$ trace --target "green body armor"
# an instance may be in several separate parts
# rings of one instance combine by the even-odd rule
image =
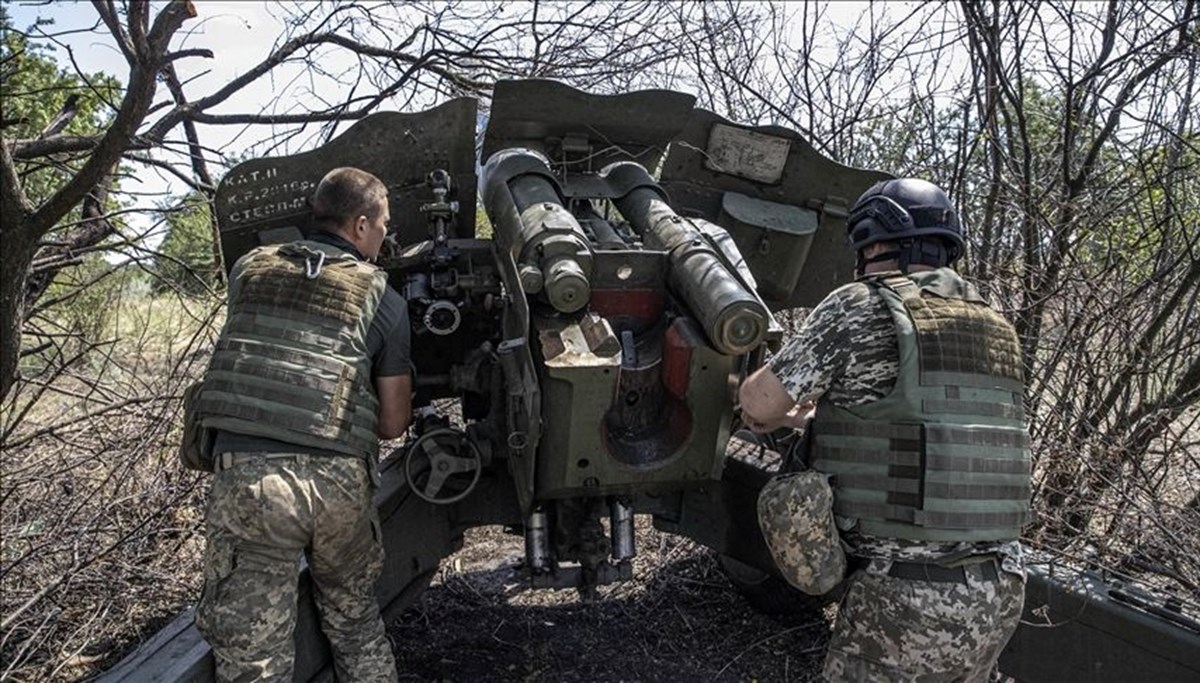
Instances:
[[[194,404],[197,421],[202,427],[267,438],[374,459],[378,449],[378,400],[371,380],[366,335],[386,288],[387,273],[334,247],[316,242],[303,241],[285,245],[262,247],[243,258],[234,268],[227,321]]]
[[[896,276],[866,282],[882,296],[896,327],[900,370],[892,393],[879,401],[843,408],[822,399],[813,422],[812,467],[833,475],[836,515],[857,521],[856,531],[878,537],[926,541],[998,541],[1018,539],[1022,526],[1030,520],[1030,458],[1023,404],[1024,385],[1019,343],[1011,324],[989,308],[976,290],[948,268]]]

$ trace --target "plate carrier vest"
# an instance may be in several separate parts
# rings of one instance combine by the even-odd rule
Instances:
[[[199,424],[206,428],[219,429],[372,459],[378,454],[378,400],[371,380],[366,335],[387,287],[386,272],[333,246],[311,241],[300,241],[284,245],[260,247],[241,259],[233,270],[228,316],[195,403]]]
[[[811,462],[814,469],[834,475],[835,514],[857,521],[857,532],[878,537],[940,542],[1004,541],[1018,539],[1022,526],[1030,520],[1030,458],[1023,404],[1024,383],[1019,342],[1012,326],[988,306],[973,286],[948,267],[905,275],[895,274],[863,281],[881,296],[895,324],[899,355],[898,377],[891,393],[879,401],[843,408],[824,399],[818,404],[813,425]]]

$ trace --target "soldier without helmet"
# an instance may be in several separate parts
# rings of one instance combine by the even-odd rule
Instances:
[[[387,191],[378,177],[348,166],[330,171],[318,185],[312,202],[316,232],[306,240],[257,248],[239,259],[232,269],[227,319],[205,377],[186,408],[191,431],[185,430],[184,461],[215,471],[206,514],[205,586],[196,615],[197,626],[213,648],[218,681],[292,681],[294,664],[298,561],[302,553],[307,557],[323,631],[330,639],[337,678],[344,681],[396,681],[396,665],[376,600],[375,587],[384,566],[380,527],[372,499],[377,479],[378,439],[402,436],[411,420],[410,328],[404,299],[388,286],[386,272],[372,264],[385,239],[389,217]]]

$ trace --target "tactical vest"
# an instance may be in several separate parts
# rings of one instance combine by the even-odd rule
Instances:
[[[881,296],[896,326],[900,368],[892,393],[879,401],[843,408],[823,399],[818,405],[812,427],[812,467],[834,475],[835,514],[856,521],[858,532],[879,537],[926,541],[994,541],[1018,539],[1021,527],[1031,519],[1029,444],[1022,401],[1024,385],[1019,342],[1011,325],[985,303],[976,290],[948,268],[865,281]]]
[[[194,406],[202,426],[364,457],[375,458],[378,447],[378,402],[371,379],[366,336],[387,286],[387,273],[332,246],[307,240],[284,245],[259,248],[239,261],[233,273],[227,319]]]

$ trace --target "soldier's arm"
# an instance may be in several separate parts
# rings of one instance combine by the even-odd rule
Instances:
[[[411,421],[412,409],[411,403],[412,391],[412,374],[376,377],[375,383],[379,404],[378,428],[380,439],[397,439],[405,433]]]
[[[768,367],[763,367],[751,375],[739,388],[739,399],[743,421],[753,432],[767,433],[786,425],[798,427],[793,421],[799,408],[799,404],[786,389],[776,374]]]
[[[843,335],[848,321],[852,322],[852,316],[847,316],[843,299],[856,290],[853,285],[835,291],[815,308],[798,332],[768,364],[747,378],[738,391],[743,420],[753,432],[769,432],[784,426],[802,427],[812,408],[812,403],[827,391],[845,364],[846,341]]]
[[[378,429],[380,439],[391,439],[400,437],[407,431],[412,419],[413,368],[411,362],[411,331],[406,302],[389,287],[371,331],[382,330],[382,346],[372,359],[374,380],[378,402]]]

